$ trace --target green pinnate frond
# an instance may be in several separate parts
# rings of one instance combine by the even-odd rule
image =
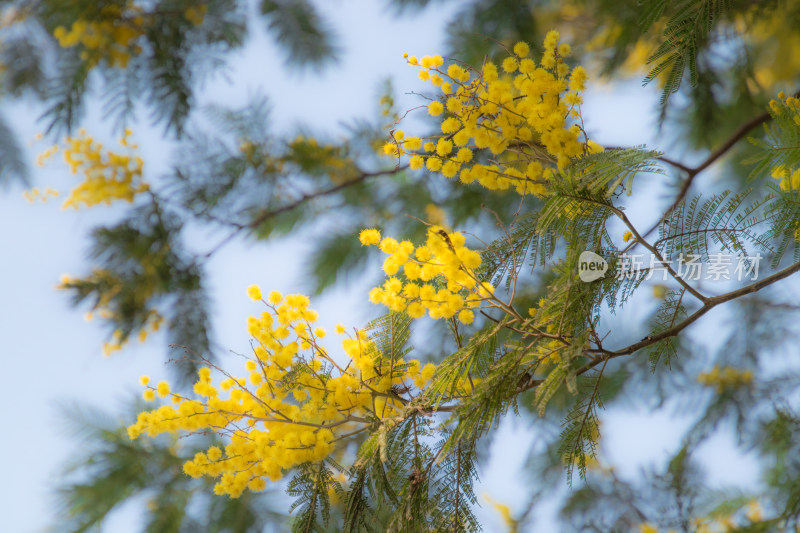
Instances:
[[[755,164],[750,174],[751,179],[761,178],[771,174],[776,174],[776,170],[781,168],[789,171],[789,174],[800,166],[800,104],[795,96],[771,101],[769,110],[772,122],[764,124],[764,138],[749,138],[750,142],[758,148],[759,152],[754,156],[744,161],[745,164]],[[789,188],[797,188],[793,183]]]
[[[731,0],[683,0],[670,7],[673,14],[667,21],[662,43],[648,59],[648,63],[654,65],[643,81],[647,84],[664,74],[664,86],[661,99],[662,105],[666,103],[671,95],[679,90],[686,69],[688,69],[692,86],[696,85],[698,75],[697,58],[706,45],[713,29],[722,20],[724,15],[731,7]],[[647,19],[656,20],[651,17],[658,12],[655,8]]]
[[[747,202],[753,190],[746,190],[735,194],[730,191],[715,194],[704,200],[698,195],[687,202],[683,202],[671,211],[659,228],[659,238],[654,244],[666,257],[679,256],[697,256],[704,262],[709,261],[709,254],[716,246],[718,250],[744,256],[749,255],[748,243],[760,251],[771,252],[773,246],[764,235],[762,227],[773,215],[768,207],[771,196]]]
[[[355,533],[365,531],[376,531],[374,524],[374,512],[369,502],[368,487],[368,481],[365,468],[356,469],[350,479],[350,484],[345,496],[343,526],[342,531],[349,533]]]
[[[321,64],[328,60],[335,58],[337,50],[334,44],[334,35],[319,15],[315,6],[306,0],[262,0],[260,8],[262,13],[268,20],[269,29],[275,33],[276,39],[288,49],[287,53],[290,63],[317,65]]]
[[[448,401],[457,395],[458,387],[472,375],[483,376],[491,371],[491,366],[497,357],[497,349],[507,335],[504,326],[508,319],[504,319],[497,323],[493,323],[472,335],[466,345],[444,359],[438,366],[424,392],[425,400],[434,406]]]
[[[684,304],[685,288],[677,290],[669,290],[660,304],[650,324],[651,335],[664,332],[675,326],[688,315]],[[659,364],[663,364],[669,368],[671,359],[677,355],[677,340],[668,336],[652,346],[649,352],[651,371],[655,372]]]
[[[299,511],[292,523],[292,533],[309,533],[317,531],[323,532],[329,523],[331,506],[329,492],[338,484],[324,461],[316,463],[305,463],[299,466],[294,476],[287,486],[287,494],[295,498],[288,512]]]
[[[472,509],[477,503],[473,485],[478,476],[477,469],[477,454],[473,442],[462,441],[457,444],[451,453],[445,454],[440,463],[436,464],[434,472],[435,480],[432,484],[436,506],[432,514],[432,524],[436,531],[469,532],[482,531]],[[439,448],[444,447],[446,438],[438,443]]]
[[[770,226],[764,235],[775,243],[774,252],[771,263],[773,267],[777,266],[789,248],[793,247],[793,258],[795,262],[800,261],[800,248],[797,244],[797,239],[800,217],[800,193],[794,190],[784,191],[774,184],[770,184],[772,201],[769,206]]]
[[[343,231],[326,237],[313,251],[306,267],[308,272],[307,279],[313,280],[312,293],[319,294],[341,281],[348,279],[348,274],[365,264],[368,256],[367,249],[361,245],[355,237],[357,231]]]
[[[7,185],[14,179],[20,180],[23,184],[27,184],[29,180],[28,167],[22,156],[23,150],[19,143],[17,138],[12,129],[6,123],[3,117],[0,115],[0,187]]]
[[[594,370],[578,378],[576,384],[576,396],[573,406],[562,422],[562,429],[559,440],[559,453],[566,470],[567,482],[571,487],[574,468],[578,467],[580,478],[585,480],[587,465],[587,459],[596,459],[597,447],[597,440],[599,436],[599,421],[597,410],[604,406],[599,391],[606,364],[605,362],[599,370]]]
[[[571,188],[569,192],[576,193],[584,191],[589,195],[595,197],[610,197],[618,192],[621,186],[628,195],[632,194],[634,177],[643,173],[664,174],[664,170],[655,159],[661,155],[659,151],[647,150],[644,145],[635,147],[622,149],[612,149],[593,154],[589,154],[576,160],[564,170],[564,175]]]

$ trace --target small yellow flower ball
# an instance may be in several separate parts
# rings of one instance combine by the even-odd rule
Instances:
[[[508,57],[503,60],[502,65],[503,70],[508,73],[511,73],[517,70],[518,66],[518,62],[516,58],[512,57]]]
[[[519,57],[524,57],[528,55],[530,51],[530,47],[527,43],[520,41],[514,45],[513,50],[515,55]]]
[[[162,381],[158,383],[157,388],[157,392],[159,397],[163,398],[169,395],[170,393],[170,388],[169,384],[165,381]]]
[[[252,300],[256,302],[262,300],[261,288],[257,285],[250,285],[247,289],[247,296]]]
[[[444,110],[444,107],[442,103],[438,101],[432,101],[428,106],[428,113],[432,116],[438,116],[442,114]]]
[[[363,229],[359,235],[359,239],[362,245],[366,246],[373,245],[377,245],[381,240],[381,235],[379,229]]]

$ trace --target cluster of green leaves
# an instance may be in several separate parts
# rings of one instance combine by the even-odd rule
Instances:
[[[237,500],[213,497],[213,484],[203,479],[193,479],[183,474],[182,465],[193,453],[221,443],[209,435],[195,436],[190,443],[180,445],[173,439],[163,438],[148,440],[131,441],[116,417],[102,411],[81,406],[71,406],[62,413],[65,427],[84,444],[80,453],[72,457],[64,472],[56,497],[61,513],[60,530],[76,532],[96,531],[103,525],[111,511],[134,499],[146,501],[147,512],[142,514],[142,530],[151,533],[181,533],[195,531],[243,533],[263,530],[268,526],[278,526],[285,521],[285,516],[274,500],[280,495],[274,488],[259,494],[250,493]],[[143,406],[137,401],[130,412],[135,413]]]

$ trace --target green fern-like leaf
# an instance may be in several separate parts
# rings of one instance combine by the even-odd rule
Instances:
[[[800,166],[800,126],[796,122],[798,114],[798,109],[787,104],[785,100],[777,99],[770,103],[770,113],[773,122],[764,124],[765,133],[763,139],[753,138],[748,140],[760,150],[755,156],[744,161],[745,164],[755,164],[750,174],[750,179],[765,177],[770,174],[778,167],[783,167],[790,172]]]
[[[286,490],[289,495],[296,498],[292,504],[289,512],[299,511],[292,524],[292,533],[309,533],[317,531],[323,532],[330,519],[330,512],[331,506],[329,492],[337,483],[324,461],[316,463],[305,463],[297,467],[295,475],[289,483]]]
[[[16,179],[25,184],[29,182],[28,169],[22,156],[23,150],[19,143],[18,139],[11,128],[6,123],[3,117],[0,115],[0,186],[8,185],[12,179]]]
[[[751,194],[751,189],[736,194],[726,191],[712,196],[701,202],[701,196],[696,196],[687,202],[683,202],[672,211],[659,229],[659,239],[653,244],[667,257],[680,254],[687,256],[697,256],[704,262],[709,261],[709,254],[713,249],[712,245],[716,245],[719,250],[746,257],[748,254],[747,243],[751,244],[760,251],[771,252],[773,247],[760,228],[774,215],[768,207],[771,196],[745,203]]]
[[[288,62],[302,65],[307,64],[318,65],[335,57],[336,49],[332,32],[327,27],[312,4],[305,0],[261,0],[261,13],[267,17],[269,24],[269,29],[275,33],[278,41],[288,47]]]
[[[684,319],[687,315],[686,309],[683,303],[685,288],[678,290],[672,290],[668,291],[655,314],[650,327],[651,335],[658,334],[671,328]],[[655,372],[660,363],[669,367],[672,359],[677,353],[677,340],[673,337],[668,337],[651,346],[649,353],[651,371]]]
[[[595,458],[597,442],[599,435],[599,422],[597,410],[603,407],[603,402],[599,392],[605,364],[599,370],[591,372],[580,377],[577,381],[577,392],[574,404],[562,423],[559,452],[566,470],[567,482],[571,487],[574,467],[578,467],[580,478],[585,479],[588,458]]]
[[[664,73],[666,74],[661,100],[663,106],[670,96],[679,90],[686,69],[688,68],[692,86],[696,85],[698,76],[697,57],[707,42],[713,28],[730,8],[730,0],[683,0],[670,7],[675,12],[667,21],[662,43],[648,59],[648,64],[655,64],[643,82],[650,83]],[[650,18],[657,12],[655,9]]]

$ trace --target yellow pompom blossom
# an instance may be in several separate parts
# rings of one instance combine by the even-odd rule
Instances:
[[[60,46],[64,48],[82,46],[81,57],[92,68],[104,59],[111,67],[126,68],[132,56],[141,54],[141,47],[134,42],[145,33],[144,20],[141,7],[134,5],[107,5],[100,12],[102,20],[90,20],[79,19],[72,23],[69,29],[63,26],[56,27],[53,32],[53,36],[57,39]]]
[[[488,283],[478,281],[475,271],[481,264],[480,254],[466,247],[464,235],[457,232],[449,233],[437,226],[431,226],[428,231],[426,244],[416,247],[409,241],[399,242],[389,236],[380,241],[379,248],[388,256],[383,263],[383,270],[389,276],[381,287],[376,287],[371,290],[369,297],[372,302],[382,304],[396,312],[405,311],[413,318],[420,318],[427,312],[432,319],[456,317],[466,325],[474,320],[474,309],[480,308],[484,302],[494,299],[494,288]],[[402,270],[406,280],[405,284],[396,275]]]
[[[586,69],[579,66],[570,70],[562,58],[571,51],[568,46],[558,44],[558,32],[552,31],[546,35],[543,54],[538,65],[527,56],[531,48],[525,43],[518,43],[514,48],[514,54],[502,62],[502,73],[493,62],[486,62],[479,70],[452,63],[445,70],[440,56],[408,57],[408,64],[421,67],[421,78],[439,88],[442,95],[427,106],[428,113],[433,116],[444,115],[440,125],[441,134],[421,139],[417,137],[395,138],[385,146],[385,153],[395,157],[410,155],[409,165],[411,169],[426,168],[450,178],[457,176],[465,184],[476,182],[489,189],[498,190],[514,189],[520,194],[546,195],[556,168],[564,168],[572,159],[604,150],[601,146],[588,139],[580,121],[580,107],[587,77]],[[479,162],[474,155],[479,149],[491,152],[491,162]]]
[[[166,381],[162,381],[157,384],[156,391],[160,398],[164,398],[170,394],[170,386]]]
[[[340,365],[318,341],[326,332],[314,325],[318,317],[306,296],[293,294],[277,299],[280,303],[264,303],[266,310],[248,319],[247,328],[255,342],[252,355],[245,362],[246,374],[235,376],[215,367],[221,379],[214,381],[211,367],[204,366],[199,371],[192,398],[171,391],[167,382],[149,387],[149,379],[143,379],[145,400],[169,396],[171,403],[139,414],[137,421],[127,429],[130,438],[135,439],[141,435],[212,430],[229,440],[224,449],[211,447],[184,464],[185,473],[194,477],[206,475],[218,478],[214,493],[238,497],[245,489],[262,490],[268,480],[278,480],[291,468],[307,461],[317,461],[331,455],[339,439],[369,429],[376,420],[390,425],[404,419],[407,406],[432,377],[436,366],[385,356],[364,330],[347,336],[340,342],[349,362]],[[337,332],[342,333],[345,327],[337,327]],[[417,407],[408,407],[416,413]]]
[[[655,526],[649,522],[641,523],[638,527],[638,533],[659,533],[659,529]]]
[[[375,245],[379,243],[381,239],[381,235],[379,230],[375,229],[366,229],[360,232],[359,239],[362,245],[367,246],[371,245]]]
[[[626,231],[623,235],[623,241],[625,242],[629,242],[633,237],[633,233],[630,231]]]
[[[743,371],[730,366],[720,367],[716,365],[708,372],[700,373],[697,379],[699,383],[705,386],[714,387],[718,394],[728,389],[750,384],[753,380],[754,376],[752,371],[748,370]]]
[[[77,137],[68,137],[63,148],[64,159],[73,174],[82,174],[85,180],[73,189],[63,203],[62,208],[71,207],[77,209],[82,205],[90,207],[103,203],[107,205],[117,200],[132,202],[137,194],[147,191],[150,186],[142,180],[143,160],[139,156],[117,153],[110,150],[103,150],[103,145],[81,130]],[[131,130],[126,130],[124,135],[119,141],[121,146],[128,149],[136,150],[139,146],[130,143]],[[57,151],[51,148],[40,155],[40,163],[42,164]]]
[[[247,289],[247,294],[250,299],[254,301],[259,301],[262,299],[261,288],[257,285],[250,285]]]

